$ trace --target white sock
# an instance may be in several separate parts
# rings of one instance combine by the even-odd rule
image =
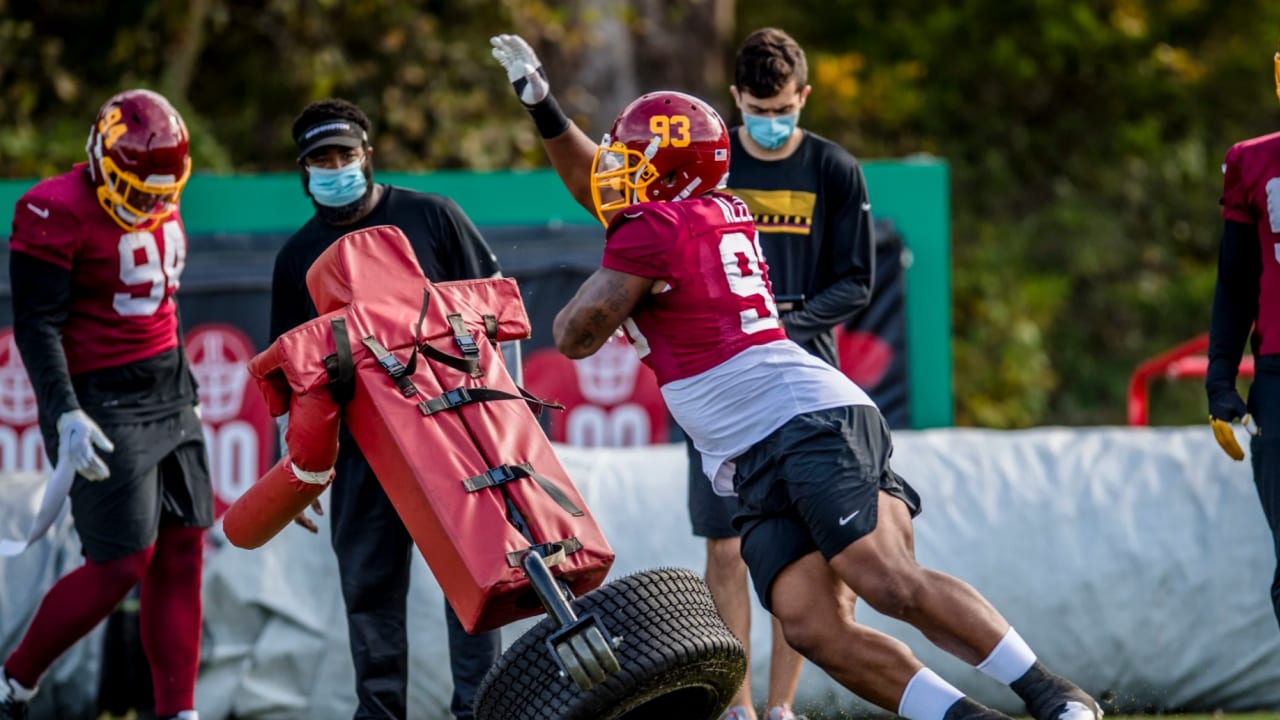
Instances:
[[[958,700],[965,696],[962,692],[947,682],[928,668],[921,668],[911,679],[905,689],[899,704],[898,714],[911,720],[943,720],[948,709]]]
[[[176,720],[198,720],[198,714],[196,710],[188,710],[177,713]]]
[[[977,665],[977,669],[1008,686],[1023,676],[1038,659],[1035,654],[1014,628],[1010,627],[1008,631],[987,658]]]

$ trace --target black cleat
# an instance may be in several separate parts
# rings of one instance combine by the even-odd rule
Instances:
[[[1104,712],[1090,695],[1068,680],[1049,671],[1038,661],[1022,676],[1010,686],[1024,701],[1030,714],[1037,720],[1101,720]]]
[[[966,696],[954,702],[947,709],[946,715],[942,715],[942,720],[1012,720],[1011,717],[997,710],[993,710],[972,698]]]
[[[944,720],[1011,720],[1009,716],[987,707],[966,696],[959,699],[948,708],[944,716]]]

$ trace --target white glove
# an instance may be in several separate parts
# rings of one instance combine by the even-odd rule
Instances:
[[[549,81],[540,61],[533,50],[524,39],[517,35],[504,34],[491,37],[492,54],[504,67],[518,97],[526,106],[533,106],[545,99],[549,93]]]
[[[83,410],[78,409],[63,413],[58,419],[56,425],[59,435],[59,456],[64,455],[70,461],[78,474],[92,481],[99,481],[107,478],[110,474],[108,466],[98,455],[93,448],[112,453],[114,446],[101,429]]]

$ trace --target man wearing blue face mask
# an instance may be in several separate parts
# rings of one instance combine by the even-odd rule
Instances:
[[[821,359],[839,367],[833,329],[865,307],[870,299],[874,272],[874,243],[870,205],[859,162],[843,148],[798,126],[798,119],[810,93],[804,50],[781,29],[763,28],[750,33],[737,53],[732,94],[744,123],[730,130],[729,191],[743,199],[752,213],[787,336]],[[731,521],[736,507],[734,498],[715,495],[702,473],[697,451],[690,444],[689,507],[694,536],[707,538],[706,580],[725,622],[746,645],[750,636],[751,604],[747,568],[740,554],[740,538]],[[792,707],[803,658],[788,646],[775,618],[766,709],[766,720],[796,720]],[[749,676],[722,720],[756,720]]]
[[[272,283],[271,340],[317,316],[304,279],[313,262],[337,239],[351,232],[379,225],[395,225],[405,233],[426,276],[434,282],[486,278],[500,275],[497,261],[481,234],[455,202],[445,197],[373,182],[369,118],[355,105],[339,98],[308,104],[292,125],[303,187],[315,207],[314,216],[285,243],[276,258]],[[338,562],[356,678],[357,718],[407,718],[408,641],[406,631],[406,603],[410,577],[411,538],[359,448],[343,429],[330,499],[331,539]],[[450,710],[457,720],[472,720],[475,690],[502,649],[498,630],[469,636],[447,602],[446,613],[454,691]],[[296,522],[314,533],[318,529],[310,518],[301,514]]]

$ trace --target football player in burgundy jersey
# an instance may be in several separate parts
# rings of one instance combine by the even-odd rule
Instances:
[[[195,719],[194,700],[201,627],[201,574],[204,531],[213,522],[213,502],[195,386],[181,342],[175,293],[186,260],[186,239],[177,207],[190,172],[188,129],[165,97],[147,90],[128,90],[110,98],[100,110],[87,139],[88,163],[37,184],[17,201],[9,246],[16,341],[36,394],[41,428],[49,457],[73,465],[77,473],[70,491],[71,510],[86,562],[52,586],[24,636],[0,669],[0,718],[23,718],[39,679],[55,659],[98,624],[141,581],[140,631],[154,682],[156,714],[163,718]]]
[[[1280,431],[1280,298],[1280,132],[1238,142],[1227,152],[1223,166],[1224,186],[1221,202],[1224,225],[1219,249],[1218,270],[1211,317],[1206,382],[1210,420],[1215,437],[1226,453],[1239,462],[1245,456],[1229,423],[1241,418],[1251,434],[1250,445],[1252,469],[1257,491],[1272,535],[1275,552],[1280,560]],[[1238,369],[1251,329],[1255,371],[1247,405],[1236,388]],[[1276,567],[1270,590],[1275,615],[1280,619],[1280,567]],[[1276,91],[1280,98],[1280,52],[1274,56]]]
[[[619,327],[630,337],[643,361],[655,371],[670,411],[701,453],[703,470],[719,494],[737,495],[742,553],[761,601],[780,622],[788,642],[845,687],[874,704],[914,720],[1006,717],[967,697],[921,663],[902,642],[854,622],[847,595],[833,590],[841,581],[879,612],[914,625],[934,643],[1014,689],[1037,720],[1096,720],[1102,713],[1089,694],[1046,668],[1016,631],[975,589],[960,580],[916,564],[911,519],[921,509],[918,494],[889,466],[892,444],[887,426],[870,398],[847,377],[788,339],[780,324],[750,211],[741,200],[722,192],[728,169],[729,140],[724,121],[705,101],[677,92],[648,93],[624,107],[601,144],[594,143],[565,117],[555,101],[536,55],[518,35],[492,37],[493,51],[533,118],[554,167],[574,197],[607,226],[602,264],[557,316],[553,330],[558,350],[572,358],[593,354]]]

